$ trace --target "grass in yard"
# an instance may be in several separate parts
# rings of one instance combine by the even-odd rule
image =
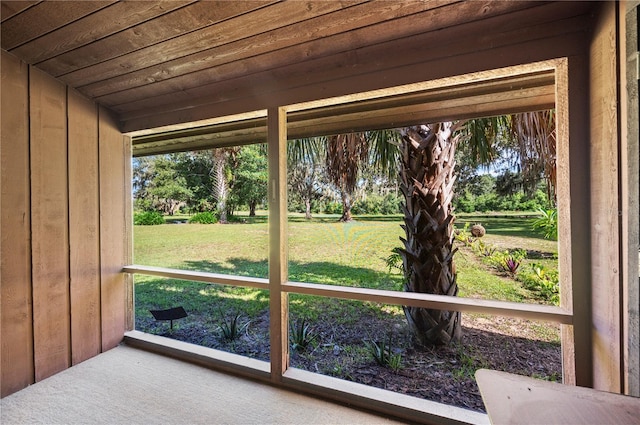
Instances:
[[[393,248],[401,245],[399,238],[403,233],[400,216],[382,216],[360,217],[349,223],[336,222],[337,216],[320,216],[309,221],[296,215],[289,221],[289,278],[293,281],[397,290],[401,290],[402,278],[399,272],[388,270],[385,260]],[[263,214],[241,224],[213,225],[189,224],[169,224],[157,226],[136,226],[134,233],[134,262],[140,264],[264,278],[268,277],[268,222]],[[460,215],[455,224],[460,228],[466,223],[482,223],[488,231],[482,241],[501,250],[525,247],[541,254],[541,258],[525,261],[523,267],[532,262],[540,263],[549,268],[557,268],[557,243],[541,238],[530,229],[530,220],[515,216],[492,216]],[[469,251],[462,250],[455,257],[461,296],[531,303],[535,297],[512,279],[494,275]]]
[[[298,215],[293,215],[289,222],[289,279],[293,281],[394,290],[402,290],[402,275],[397,271],[389,271],[385,261],[393,248],[401,245],[399,238],[403,233],[400,216],[378,216],[358,217],[351,223],[337,223],[338,216],[319,216],[309,221]],[[253,217],[243,217],[246,222],[226,225],[170,224],[155,226],[134,226],[134,244],[135,263],[139,264],[263,278],[268,277],[268,225],[266,214]],[[197,318],[201,317],[213,322],[223,320],[217,310],[242,312],[248,318],[263,314],[268,308],[268,294],[264,291],[248,288],[238,288],[136,275],[136,315],[143,323],[150,324],[150,309],[159,309],[182,305]],[[533,303],[537,302],[533,294],[512,279],[490,272],[470,250],[461,249],[455,259],[458,276],[459,296],[467,297]],[[461,228],[465,222],[482,224],[488,229],[484,241],[505,249],[524,247],[557,256],[557,243],[542,239],[531,231],[529,220],[515,216],[494,217],[471,215],[462,215],[455,224]],[[360,320],[362,304],[320,297],[302,297],[290,295],[290,314],[313,319],[331,316],[345,323],[354,323]],[[547,267],[557,267],[557,261],[549,258]],[[401,307],[394,307],[392,314],[402,315]],[[364,303],[375,312],[378,307]],[[179,221],[185,217],[175,216]]]

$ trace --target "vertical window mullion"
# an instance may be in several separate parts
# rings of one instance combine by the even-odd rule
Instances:
[[[270,313],[270,346],[271,378],[273,382],[280,382],[289,362],[288,347],[288,294],[282,290],[282,285],[288,280],[287,239],[287,219],[286,144],[286,114],[285,109],[278,107],[268,109],[267,127],[269,185],[268,190],[269,228],[269,279]]]

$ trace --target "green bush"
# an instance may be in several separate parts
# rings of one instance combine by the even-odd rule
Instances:
[[[202,212],[194,215],[189,219],[189,223],[194,224],[214,224],[218,222],[218,218],[217,217],[214,213],[210,212]]]
[[[559,294],[560,290],[558,274],[557,270],[553,271],[549,271],[542,265],[533,263],[529,269],[522,270],[515,278],[522,283],[524,287],[536,293],[542,299],[556,305],[559,305]]]
[[[342,214],[342,204],[339,202],[330,202],[325,205],[324,212],[326,214]]]
[[[166,224],[163,215],[158,212],[154,211],[143,211],[145,212],[135,213],[134,216],[134,225],[155,225]]]
[[[397,214],[401,213],[401,200],[394,194],[388,194],[383,197],[376,194],[370,194],[364,199],[359,200],[352,206],[352,213],[358,215],[382,215]]]
[[[500,211],[534,211],[546,208],[549,203],[544,192],[538,189],[530,199],[520,192],[510,195],[501,196],[493,192],[476,195],[466,190],[454,198],[454,208],[459,211],[467,213],[477,212]]]

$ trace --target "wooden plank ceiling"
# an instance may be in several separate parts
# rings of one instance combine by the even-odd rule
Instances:
[[[334,1],[197,1],[187,0],[161,1],[1,1],[1,48],[39,68],[118,114],[123,132],[208,117],[189,112],[209,105],[212,116],[237,113],[284,104],[291,99],[286,93],[311,87],[308,101],[319,97],[318,87],[345,74],[365,73],[362,69],[380,70],[420,62],[411,52],[433,51],[433,55],[442,54],[438,47],[444,44],[450,55],[472,43],[483,43],[492,47],[512,39],[526,21],[530,31],[550,31],[549,23],[563,21],[563,26],[553,26],[554,35],[563,29],[574,31],[582,26],[591,5],[576,2],[482,1],[463,2],[451,0],[413,1],[368,1],[356,0]],[[501,28],[502,38],[490,37],[496,26]],[[380,88],[389,82],[379,82]]]

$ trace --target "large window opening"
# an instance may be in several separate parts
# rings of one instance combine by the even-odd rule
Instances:
[[[555,110],[472,119],[428,125],[432,128],[444,125],[459,128],[418,153],[405,145],[430,142],[411,133],[426,130],[418,126],[401,129],[367,131],[290,140],[287,148],[289,217],[289,280],[309,284],[350,287],[355,295],[360,289],[443,295],[454,294],[464,298],[558,307],[561,298],[558,268],[557,217],[555,190]],[[440,316],[432,310],[398,305],[292,294],[289,305],[291,367],[466,408],[483,410],[473,373],[479,368],[495,369],[556,381],[563,381],[560,324],[490,314],[445,312]],[[416,320],[427,316],[434,323],[421,323]],[[444,280],[430,286],[426,280]]]
[[[223,120],[188,131],[172,130],[162,135],[143,135],[133,155],[152,152],[239,147],[260,157],[266,153],[254,144],[267,139],[268,186],[253,207],[248,202],[227,211],[226,224],[188,224],[190,217],[205,211],[183,210],[166,219],[167,233],[145,247],[145,235],[155,227],[135,226],[135,265],[124,270],[136,274],[136,323],[142,330],[270,362],[270,381],[295,386],[299,370],[474,410],[482,410],[472,373],[478,368],[486,367],[567,383],[575,383],[571,270],[568,181],[563,179],[550,189],[544,182],[545,170],[537,169],[539,181],[527,183],[522,165],[511,160],[517,145],[497,137],[503,145],[481,171],[471,160],[470,134],[459,136],[457,182],[451,181],[445,201],[455,207],[457,219],[438,226],[450,227],[457,285],[451,293],[407,291],[408,245],[400,240],[409,238],[405,228],[422,220],[406,203],[407,183],[415,186],[416,176],[398,176],[399,158],[379,169],[379,156],[352,151],[362,159],[361,170],[352,177],[350,193],[328,171],[329,151],[355,149],[348,139],[331,148],[326,142],[340,134],[390,134],[388,129],[404,129],[434,123],[465,121],[540,110],[555,119],[557,164],[554,174],[566,176],[569,165],[566,129],[566,99],[556,102],[556,74],[567,70],[562,60],[302,105],[285,106],[242,120]],[[429,349],[417,344],[407,311],[443,311],[451,323],[456,321],[463,331],[459,343]],[[161,332],[148,313],[154,299],[168,299],[163,308],[179,303],[190,305],[197,314],[178,325],[178,330]],[[208,334],[198,340],[176,336],[187,328]],[[223,341],[233,318],[241,338]],[[304,376],[305,386],[323,387],[327,380]],[[484,127],[485,137],[493,137],[507,127]],[[224,175],[232,181],[241,173],[238,163]],[[387,145],[396,148],[405,133],[397,133]],[[143,291],[154,286],[162,295],[145,296]],[[213,208],[213,201],[198,203],[202,209]],[[205,301],[206,307],[194,307],[196,297]],[[350,204],[350,217],[345,214],[344,203]],[[344,176],[352,164],[335,174]],[[557,193],[558,205],[547,194]]]

